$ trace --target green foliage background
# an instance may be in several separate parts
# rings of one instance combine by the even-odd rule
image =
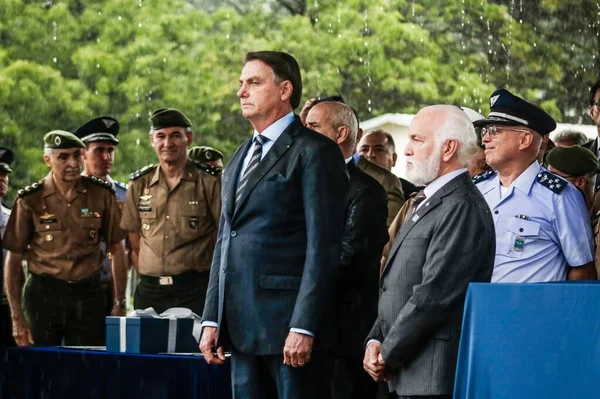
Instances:
[[[220,148],[227,156],[249,135],[250,126],[241,116],[236,94],[243,57],[247,51],[262,49],[284,50],[296,56],[302,68],[304,85],[303,101],[314,96],[342,93],[350,104],[358,109],[363,120],[388,112],[413,113],[427,104],[450,103],[468,106],[485,114],[489,95],[496,87],[506,87],[547,109],[560,122],[587,122],[587,92],[599,72],[600,33],[597,1],[583,0],[575,3],[564,0],[409,0],[264,0],[136,0],[55,1],[3,0],[0,9],[0,145],[11,147],[16,154],[8,204],[17,188],[43,177],[48,172],[42,161],[42,135],[53,129],[73,130],[92,117],[111,114],[122,123],[114,177],[125,182],[129,173],[155,160],[155,155],[149,145],[147,116],[156,108],[167,106],[180,108],[194,121],[195,142]]]

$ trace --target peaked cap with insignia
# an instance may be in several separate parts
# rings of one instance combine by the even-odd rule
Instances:
[[[487,118],[479,120],[474,123],[475,126],[498,125],[524,126],[533,130],[543,136],[547,135],[556,129],[556,123],[552,117],[541,108],[524,100],[505,89],[497,89],[490,97],[490,112]]]
[[[102,116],[88,121],[82,126],[75,130],[74,134],[82,140],[86,145],[94,142],[103,141],[110,142],[116,145],[119,144],[119,140],[115,137],[118,135],[120,126],[118,121],[114,118],[109,116]]]
[[[191,160],[195,161],[200,162],[214,161],[219,159],[223,159],[223,153],[211,147],[205,146],[196,146],[191,148],[188,152],[188,156]]]
[[[8,148],[0,146],[0,171],[8,173],[12,173],[13,172],[11,168],[10,167],[11,163],[13,162],[14,156],[13,152]]]
[[[59,130],[55,130],[46,134],[44,137],[45,148],[58,149],[85,148],[85,144],[76,136],[69,132]]]
[[[151,130],[156,130],[168,127],[181,126],[179,127],[191,128],[192,125],[189,119],[180,111],[174,108],[161,108],[154,111],[151,115],[149,119]]]

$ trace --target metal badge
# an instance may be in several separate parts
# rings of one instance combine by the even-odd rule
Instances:
[[[524,237],[519,236],[515,236],[515,239],[513,247],[516,252],[522,252],[524,248],[524,245],[525,241]]]
[[[97,231],[95,230],[89,230],[89,239],[91,240],[95,240],[97,233]]]
[[[189,226],[193,229],[197,229],[198,225],[198,217],[197,217],[194,216],[189,218]]]
[[[45,236],[45,240],[47,241],[51,241],[53,240],[53,236],[49,234]]]
[[[147,231],[151,230],[150,229],[150,225],[146,223],[146,224],[143,225],[143,229]]]

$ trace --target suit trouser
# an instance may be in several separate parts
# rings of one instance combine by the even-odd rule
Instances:
[[[377,392],[377,384],[363,368],[363,357],[359,356],[353,357],[336,357],[333,375],[331,385],[332,399],[367,399],[376,398]]]
[[[232,390],[234,399],[268,399],[272,398],[289,399],[330,399],[330,386],[333,364],[333,353],[328,351],[314,351],[311,356],[311,361],[303,367],[294,368],[283,363],[283,355],[248,355],[233,349],[231,360]]]
[[[203,313],[209,278],[209,272],[204,272],[200,273],[186,273],[186,277],[182,282],[178,282],[171,285],[149,284],[142,279],[136,288],[134,296],[134,309],[145,309],[151,306],[159,314],[172,307],[182,307],[190,309],[200,317]]]
[[[50,346],[64,345],[87,346],[100,346],[105,345],[105,310],[104,294],[100,287],[99,276],[95,276],[85,281],[77,283],[71,283],[50,277],[30,274],[26,281],[23,292],[23,303],[24,313],[31,329],[35,345]]]

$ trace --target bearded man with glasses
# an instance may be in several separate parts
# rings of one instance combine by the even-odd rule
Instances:
[[[534,282],[593,279],[597,278],[594,262],[594,243],[585,201],[575,186],[540,166],[536,158],[544,137],[556,128],[556,122],[543,109],[524,100],[503,89],[498,89],[490,96],[490,113],[486,119],[475,122],[476,126],[482,126],[482,140],[485,147],[486,163],[494,169],[474,177],[474,181],[491,209],[496,233],[496,254],[492,282]]]

